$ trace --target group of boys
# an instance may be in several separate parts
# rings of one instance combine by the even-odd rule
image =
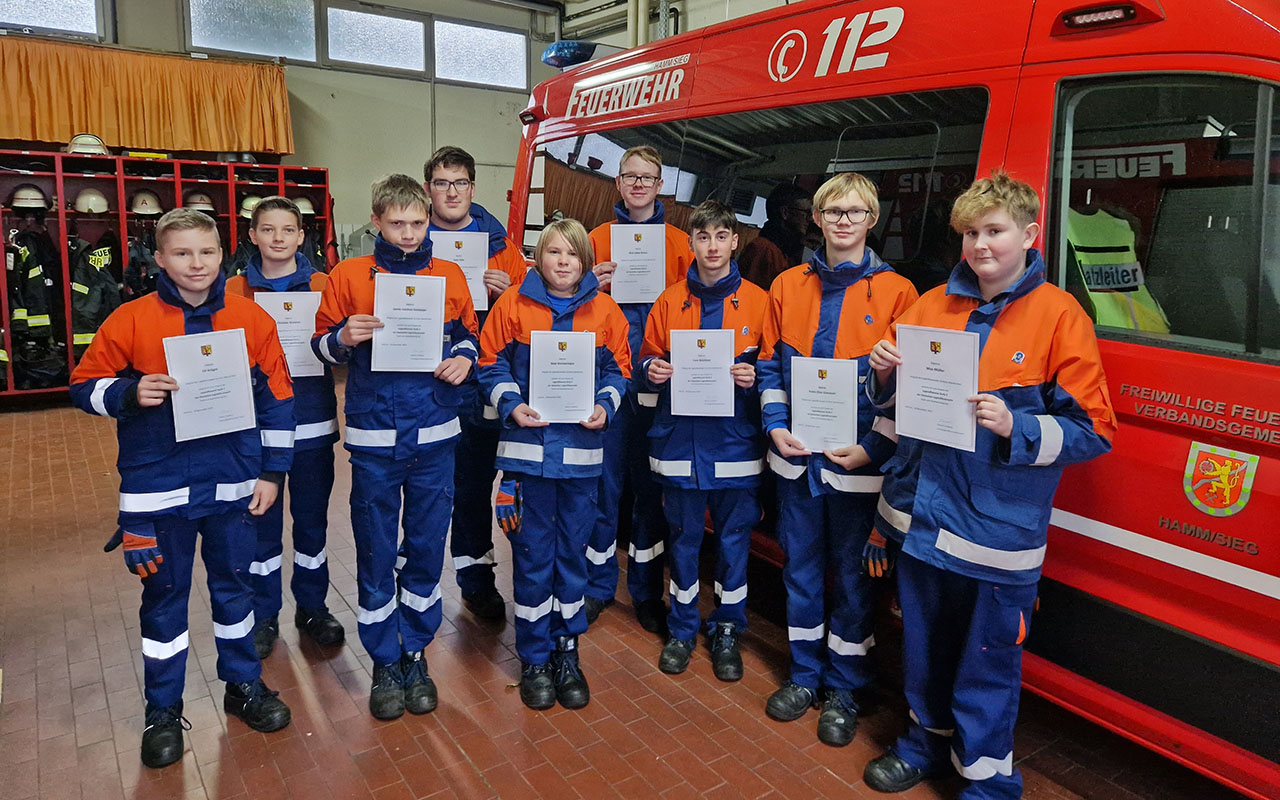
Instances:
[[[963,797],[1017,797],[1022,785],[1011,758],[1021,659],[1043,557],[1050,502],[1063,466],[1105,453],[1115,426],[1090,320],[1071,298],[1048,283],[1035,244],[1039,203],[1033,189],[1000,173],[978,181],[956,201],[951,222],[963,238],[963,255],[946,285],[920,296],[865,244],[880,215],[874,183],[852,172],[833,177],[814,194],[811,214],[825,241],[809,261],[781,272],[767,293],[738,274],[736,215],[713,200],[695,210],[687,233],[665,222],[661,156],[643,145],[627,151],[620,162],[616,219],[590,232],[592,292],[608,290],[618,266],[610,252],[612,224],[663,225],[667,289],[652,303],[623,303],[631,379],[626,394],[610,404],[594,486],[581,598],[556,598],[565,612],[592,622],[615,597],[619,501],[630,488],[628,587],[641,626],[668,634],[657,665],[672,675],[688,669],[700,628],[707,634],[713,672],[721,681],[741,678],[749,538],[761,515],[756,491],[767,468],[776,474],[791,676],[767,701],[770,718],[796,721],[819,703],[818,739],[836,747],[853,740],[861,692],[871,684],[871,577],[898,565],[910,727],[892,749],[865,769],[869,787],[900,792],[951,764],[970,780]],[[203,540],[227,711],[261,732],[288,725],[289,708],[261,682],[261,664],[278,634],[282,512],[274,502],[288,474],[293,511],[295,623],[316,644],[337,644],[345,632],[325,607],[325,527],[337,429],[332,373],[290,381],[271,318],[246,297],[262,291],[322,291],[312,348],[327,365],[347,364],[345,443],[352,463],[351,519],[357,554],[359,636],[374,662],[369,708],[379,720],[434,710],[438,696],[422,654],[440,624],[440,581],[447,534],[465,605],[482,619],[506,616],[493,576],[492,520],[516,534],[526,496],[512,474],[503,474],[495,506],[489,501],[517,410],[504,381],[487,397],[476,390],[480,326],[462,270],[431,253],[430,230],[487,233],[489,263],[483,279],[491,300],[525,281],[525,259],[498,222],[474,201],[474,161],[463,150],[446,146],[426,164],[424,185],[398,174],[373,185],[374,254],[341,262],[326,279],[297,255],[302,219],[284,198],[263,200],[251,223],[261,254],[238,282],[223,284],[217,235],[206,216],[174,210],[156,228],[161,290],[114,313],[73,377],[73,399],[83,410],[119,418],[121,492],[118,542],[143,581],[142,621],[147,710],[141,757],[151,767],[181,758],[187,600],[197,531]],[[974,453],[895,434],[896,326],[899,322],[978,332],[981,345]],[[162,337],[244,327],[253,374],[258,429],[175,443]],[[368,343],[382,323],[372,314],[378,273],[431,275],[445,278],[444,348],[434,373],[374,372]],[[855,359],[858,372],[857,444],[813,452],[792,433],[790,386],[795,358]],[[721,417],[676,415],[671,407],[672,330],[727,330],[733,332],[734,413]],[[714,613],[700,619],[698,563],[709,509],[718,545]],[[517,623],[536,612],[516,598]]]

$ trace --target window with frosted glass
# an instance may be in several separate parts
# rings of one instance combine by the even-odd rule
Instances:
[[[316,61],[315,0],[273,0],[267,3],[260,0],[188,0],[191,44],[193,50],[209,49],[257,55],[276,56],[303,61]]]
[[[330,7],[327,11],[328,58],[332,60],[419,72],[425,72],[425,25],[421,21]]]
[[[98,17],[96,0],[6,0],[0,3],[0,26],[20,28],[27,27],[93,35],[98,35]]]
[[[436,20],[434,26],[435,75],[439,79],[522,89],[527,88],[527,36],[518,33],[447,22]]]

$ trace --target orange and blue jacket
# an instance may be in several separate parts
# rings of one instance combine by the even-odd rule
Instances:
[[[903,543],[905,552],[936,567],[981,580],[1026,585],[1038,581],[1044,556],[1052,500],[1065,465],[1088,460],[1109,451],[1116,424],[1091,320],[1070,294],[1046,282],[1039,252],[1031,250],[1025,273],[1007,290],[988,301],[982,298],[976,277],[964,260],[954,269],[947,284],[930,290],[896,322],[977,333],[980,338],[978,390],[1001,397],[1013,415],[1013,434],[1005,439],[978,425],[974,453],[901,436],[894,456],[884,465],[885,480],[877,508],[877,530]],[[897,384],[892,378],[883,387],[868,385],[868,393],[891,413]],[[886,338],[894,342],[896,328]]]
[[[589,236],[594,252],[596,264],[611,261],[611,227],[615,224],[648,224],[663,225],[665,230],[666,287],[670,287],[683,280],[694,260],[687,233],[665,222],[665,207],[661,201],[656,202],[654,216],[640,223],[631,220],[624,204],[620,201],[614,208],[617,221],[602,224],[593,229]],[[647,317],[652,304],[647,303],[619,304],[628,321],[628,341],[633,360],[638,360],[642,345]],[[641,406],[654,407],[657,402],[657,395],[653,392],[640,391],[636,399]],[[638,364],[634,362],[630,365],[634,371]],[[602,291],[609,292],[607,287]]]
[[[194,308],[185,302],[165,273],[160,273],[156,292],[122,305],[107,318],[71,377],[71,397],[76,406],[87,412],[116,418],[119,449],[117,464],[121,478],[120,524],[130,524],[152,516],[179,515],[193,519],[247,506],[258,478],[266,473],[284,473],[291,467],[294,437],[293,396],[285,358],[278,341],[275,323],[267,312],[248,299],[224,293],[224,279],[220,273],[204,303]],[[168,398],[160,406],[142,407],[137,402],[137,384],[144,375],[169,373],[162,341],[167,337],[238,329],[244,329],[258,424],[256,428],[181,442],[175,440],[172,402]]]
[[[465,229],[485,233],[488,238],[488,268],[506,273],[511,281],[509,289],[518,289],[529,268],[520,247],[508,235],[500,221],[479,204],[472,202],[470,209],[474,227]],[[470,399],[464,402],[463,413],[470,422],[491,427],[497,427],[497,410],[483,401],[478,388],[478,383],[469,381],[466,385],[472,390]],[[476,310],[479,328],[483,328],[488,312],[484,310]],[[442,229],[431,226],[429,231]]]
[[[497,451],[496,469],[550,478],[592,478],[601,475],[604,452],[604,430],[589,430],[577,423],[554,423],[540,427],[521,427],[511,420],[511,412],[528,398],[532,332],[537,331],[583,331],[596,333],[595,399],[611,421],[620,406],[630,373],[631,359],[626,337],[626,320],[617,304],[607,295],[599,292],[596,277],[587,270],[574,296],[562,312],[554,311],[540,275],[531,270],[518,290],[504,292],[492,308],[481,335],[480,388],[488,403],[496,408],[503,426]]]
[[[793,357],[809,357],[857,360],[860,385],[867,379],[869,353],[897,318],[918,298],[912,283],[896,273],[868,248],[861,263],[846,262],[828,267],[824,246],[805,264],[788,269],[774,280],[769,293],[770,305],[758,366],[763,426],[766,433],[791,426],[789,396]],[[768,461],[775,474],[792,481],[807,476],[812,495],[836,492],[877,494],[881,487],[880,465],[894,452],[893,422],[879,414],[871,403],[859,403],[857,418],[858,442],[872,459],[870,464],[849,471],[827,459],[819,450],[802,457],[783,457],[770,442]]]
[[[323,375],[292,377],[296,430],[294,452],[332,446],[338,439],[338,428],[335,390],[331,367],[325,362]],[[327,274],[315,270],[301,251],[294,255],[297,265],[295,272],[281,278],[271,279],[262,274],[260,253],[252,256],[247,264],[245,273],[226,279],[226,293],[254,299],[256,292],[292,291],[309,291],[322,292],[327,281]]]
[[[442,359],[461,355],[474,363],[478,358],[476,315],[463,273],[456,264],[432,257],[429,237],[414,253],[406,253],[378,236],[373,254],[341,261],[329,275],[317,315],[312,347],[322,360],[332,364],[349,364],[345,396],[346,431],[344,445],[350,451],[366,452],[401,460],[419,455],[423,449],[460,435],[459,410],[468,390],[465,383],[456,387],[430,373],[371,371],[372,345],[368,340],[353,348],[342,345],[339,336],[351,315],[373,313],[377,272],[437,276],[446,278],[445,314]],[[474,368],[466,380],[474,380]]]
[[[648,367],[655,358],[670,359],[671,330],[711,330],[726,329],[734,331],[734,362],[755,364],[759,352],[769,297],[763,289],[742,279],[735,262],[726,276],[708,287],[701,281],[696,264],[688,270],[687,278],[663,292],[650,310],[635,383],[639,391],[656,392],[659,398],[654,421],[648,435],[650,447],[649,465],[658,483],[679,488],[708,490],[758,487],[764,463],[757,408],[758,388],[734,387],[734,412],[732,417],[675,416],[671,412],[670,379],[658,387],[648,381]]]

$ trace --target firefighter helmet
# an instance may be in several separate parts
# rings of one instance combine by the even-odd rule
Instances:
[[[256,195],[246,195],[242,200],[240,207],[239,216],[248,219],[252,217],[253,212],[257,205],[261,202],[262,198]]]
[[[292,198],[295,205],[296,205],[300,213],[304,215],[315,215],[315,210],[311,200],[305,197]]]
[[[185,207],[200,211],[213,212],[216,210],[210,195],[203,191],[191,191],[186,194],[183,204]]]
[[[107,197],[99,190],[95,188],[87,188],[80,191],[75,198],[74,205],[75,210],[80,213],[107,213],[110,209]]]
[[[23,184],[15,188],[10,204],[11,208],[34,208],[47,209],[49,205],[43,190],[32,184]]]
[[[72,137],[64,152],[75,154],[110,155],[104,143],[98,136],[88,133],[81,133]]]
[[[130,208],[131,213],[146,215],[158,215],[162,213],[159,197],[153,192],[149,190],[139,190],[133,195]]]

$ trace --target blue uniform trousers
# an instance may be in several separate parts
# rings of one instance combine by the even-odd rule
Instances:
[[[668,618],[670,636],[686,641],[695,640],[700,620],[698,608],[699,558],[705,531],[706,511],[710,508],[713,525],[718,537],[718,558],[715,583],[717,606],[707,621],[709,629],[722,622],[733,623],[739,632],[746,629],[747,568],[751,529],[760,516],[754,488],[698,490],[663,487],[663,505],[669,528],[669,556],[671,609]]]
[[[492,504],[493,488],[497,473],[495,466],[496,453],[501,431],[498,427],[478,424],[463,414],[455,461],[455,490],[450,541],[450,551],[458,586],[464,595],[488,593],[495,590],[494,566],[495,562],[493,536],[494,513]]]
[[[949,761],[971,782],[959,795],[968,800],[1022,797],[1022,778],[1013,765],[1013,735],[1020,695],[1022,642],[1028,631],[1038,586],[996,584],[943,570],[903,553],[898,556],[898,585],[904,625],[904,692],[910,708],[911,721],[907,732],[893,747],[900,758],[921,769],[937,772]]]
[[[352,479],[351,514],[358,578],[358,631],[362,643],[377,665],[391,664],[404,653],[419,652],[431,642],[441,622],[439,581],[453,499],[454,439],[424,448],[413,458],[399,460],[357,451],[351,451]],[[397,575],[398,555],[404,559]]]
[[[584,601],[587,582],[587,542],[596,518],[597,478],[554,479],[525,475],[512,475],[522,482],[523,514],[521,528],[510,536],[512,550],[516,651],[523,662],[538,665],[548,663],[556,636],[577,636],[587,631]]]
[[[588,594],[595,599],[606,600],[615,597],[618,576],[616,554],[621,500],[625,491],[631,494],[630,541],[628,553],[628,590],[633,602],[638,603],[660,598],[662,594],[666,529],[661,510],[661,488],[653,479],[648,460],[649,447],[647,435],[653,421],[654,409],[636,404],[634,396],[628,396],[612,419],[604,437],[603,469],[598,488],[599,499],[598,512],[587,553],[590,562]]]
[[[158,547],[164,559],[157,572],[143,581],[140,615],[144,672],[145,697],[148,707],[170,707],[182,698],[189,642],[188,625],[188,605],[197,535],[206,572],[218,659],[216,667],[218,678],[231,684],[257,680],[262,669],[251,638],[255,623],[249,568],[256,545],[257,533],[254,519],[243,509],[191,520],[178,516],[163,516],[153,520]]]
[[[326,598],[329,580],[326,549],[328,506],[334,479],[334,451],[330,446],[295,451],[292,466],[287,475],[288,501],[292,521],[293,567],[291,588],[297,608],[312,611],[327,611]],[[283,549],[283,523],[285,498],[283,493],[264,515],[257,517],[257,550],[251,568],[256,620],[261,620],[276,616],[282,607],[282,589],[281,568]]]
[[[868,654],[875,641],[872,632],[872,581],[861,567],[861,554],[873,524],[877,494],[832,493],[812,496],[807,475],[793,480],[777,477],[779,506],[778,539],[785,556],[783,578],[787,593],[787,623],[792,658],[791,681],[814,691],[824,688],[857,690],[871,684],[872,668]],[[825,590],[830,575],[832,608],[825,607]]]

